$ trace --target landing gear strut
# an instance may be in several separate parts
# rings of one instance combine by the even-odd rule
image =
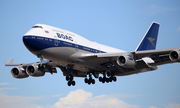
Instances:
[[[40,58],[40,67],[42,67],[42,62],[44,59],[44,55],[42,54],[38,54],[37,57]]]

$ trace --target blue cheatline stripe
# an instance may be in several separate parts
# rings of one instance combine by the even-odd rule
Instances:
[[[48,48],[59,47],[68,47],[75,48],[81,50],[82,50],[93,53],[106,53],[103,51],[92,48],[80,45],[65,41],[53,39],[51,38],[42,37],[38,36],[31,36],[27,35],[29,36],[23,36],[23,41],[25,45],[29,50],[34,51],[38,51],[43,50]]]

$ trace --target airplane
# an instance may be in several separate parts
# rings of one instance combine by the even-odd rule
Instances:
[[[40,60],[39,62],[31,63],[13,64],[13,59],[10,59],[8,63],[4,66],[18,66],[11,69],[11,73],[14,78],[26,78],[30,76],[37,77],[44,76],[47,71],[52,74],[57,72],[56,68],[60,69],[65,77],[68,86],[75,86],[76,82],[74,81],[74,77],[80,77],[84,78],[84,82],[88,84],[95,84],[95,78],[98,78],[100,82],[104,83],[108,83],[113,81],[116,82],[117,80],[116,76],[123,76],[145,72],[149,71],[153,71],[157,69],[159,65],[164,65],[164,64],[180,62],[180,47],[176,48],[164,49],[160,49],[156,50],[156,46],[159,28],[160,24],[156,22],[152,22],[150,26],[144,36],[135,50],[136,51],[128,52],[91,41],[79,35],[69,31],[62,29],[43,24],[36,24],[24,35],[22,39],[24,44],[28,50],[39,58]]]

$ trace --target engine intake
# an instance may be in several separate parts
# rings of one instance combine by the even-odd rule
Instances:
[[[123,67],[127,68],[131,68],[135,66],[136,64],[136,63],[132,57],[126,55],[124,56],[119,56],[117,59],[117,64]]]
[[[26,70],[28,75],[36,77],[44,76],[45,75],[45,71],[44,70],[39,68],[39,64],[34,64],[29,66],[26,68]]]
[[[169,55],[169,57],[171,61],[180,62],[180,51],[174,50],[175,51],[171,51]]]
[[[24,68],[20,67],[16,67],[11,70],[11,75],[15,78],[26,78],[30,76],[26,73],[26,72]]]

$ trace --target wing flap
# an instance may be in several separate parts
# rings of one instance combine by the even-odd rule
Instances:
[[[113,61],[116,61],[117,57],[121,56],[120,55],[126,54],[129,52],[118,52],[120,53],[116,52],[112,52],[114,53],[95,53],[81,54],[81,59],[91,62],[92,62],[96,63],[101,64]]]
[[[117,57],[124,54],[127,54],[127,52],[115,52],[109,53],[110,52],[106,53],[94,53],[82,54],[81,57]]]
[[[150,58],[155,62],[153,63],[148,63],[149,65],[154,66],[166,64],[170,63],[174,63],[174,61],[171,61],[169,57],[169,55],[166,55],[162,56],[154,56]]]

